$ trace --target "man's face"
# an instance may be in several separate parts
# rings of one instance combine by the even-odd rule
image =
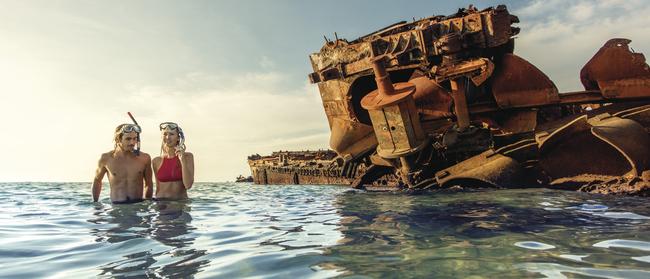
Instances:
[[[121,149],[128,152],[133,152],[137,143],[137,133],[135,132],[132,132],[128,133],[124,133],[122,136],[120,143]]]

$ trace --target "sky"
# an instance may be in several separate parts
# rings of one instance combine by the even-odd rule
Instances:
[[[143,129],[142,150],[153,156],[159,155],[161,139],[157,124],[167,121],[178,122],[185,132],[187,149],[195,156],[196,181],[207,182],[232,181],[239,174],[250,175],[246,157],[256,153],[264,155],[277,150],[328,149],[329,129],[316,85],[308,84],[307,75],[312,71],[308,55],[319,51],[324,42],[323,36],[353,39],[400,21],[454,13],[458,8],[469,6],[470,1],[430,1],[341,0],[319,1],[280,0],[268,1],[39,1],[35,0],[17,1],[0,0],[0,119],[4,120],[4,137],[0,137],[3,158],[0,162],[0,182],[27,181],[80,182],[92,180],[100,154],[113,149],[112,135],[116,125],[130,122],[126,111],[132,112]],[[650,1],[620,0],[587,1],[474,1],[478,9],[505,3],[511,12],[519,17],[521,32],[516,38],[515,53],[531,62],[547,74],[562,92],[582,90],[579,80],[579,70],[608,39],[616,37],[630,38],[635,51],[650,54],[650,38],[647,29],[650,24]]]

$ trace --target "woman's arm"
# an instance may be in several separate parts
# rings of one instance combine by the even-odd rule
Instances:
[[[160,186],[160,182],[158,179],[157,173],[159,169],[161,164],[162,158],[157,156],[152,161],[152,165],[153,177],[155,180],[155,188],[156,186],[155,192],[157,196],[157,194]]]
[[[143,154],[146,155],[146,164],[144,172],[144,184],[143,199],[151,199],[153,194],[153,190],[152,173],[151,159],[149,155],[145,153]]]
[[[194,165],[193,154],[188,152],[188,153],[183,152],[184,154],[179,158],[181,163],[183,182],[183,184],[186,189],[190,189],[192,187],[194,180]]]

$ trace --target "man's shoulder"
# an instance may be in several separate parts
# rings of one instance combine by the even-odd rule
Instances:
[[[108,160],[113,158],[114,152],[112,151],[107,151],[109,152],[102,153],[100,157],[100,160]]]
[[[151,161],[151,157],[148,153],[142,152],[140,152],[139,155],[142,159],[144,159],[148,161]]]

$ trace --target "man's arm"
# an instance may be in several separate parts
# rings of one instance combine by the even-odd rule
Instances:
[[[152,170],[151,161],[151,157],[147,155],[147,161],[144,172],[144,180],[145,184],[143,193],[144,197],[142,198],[147,199],[151,199],[153,194]]]
[[[96,170],[95,175],[92,186],[92,191],[93,201],[96,202],[98,201],[102,187],[102,182],[103,178],[107,171],[105,164],[105,158],[103,154],[102,156],[98,162],[98,166]]]

